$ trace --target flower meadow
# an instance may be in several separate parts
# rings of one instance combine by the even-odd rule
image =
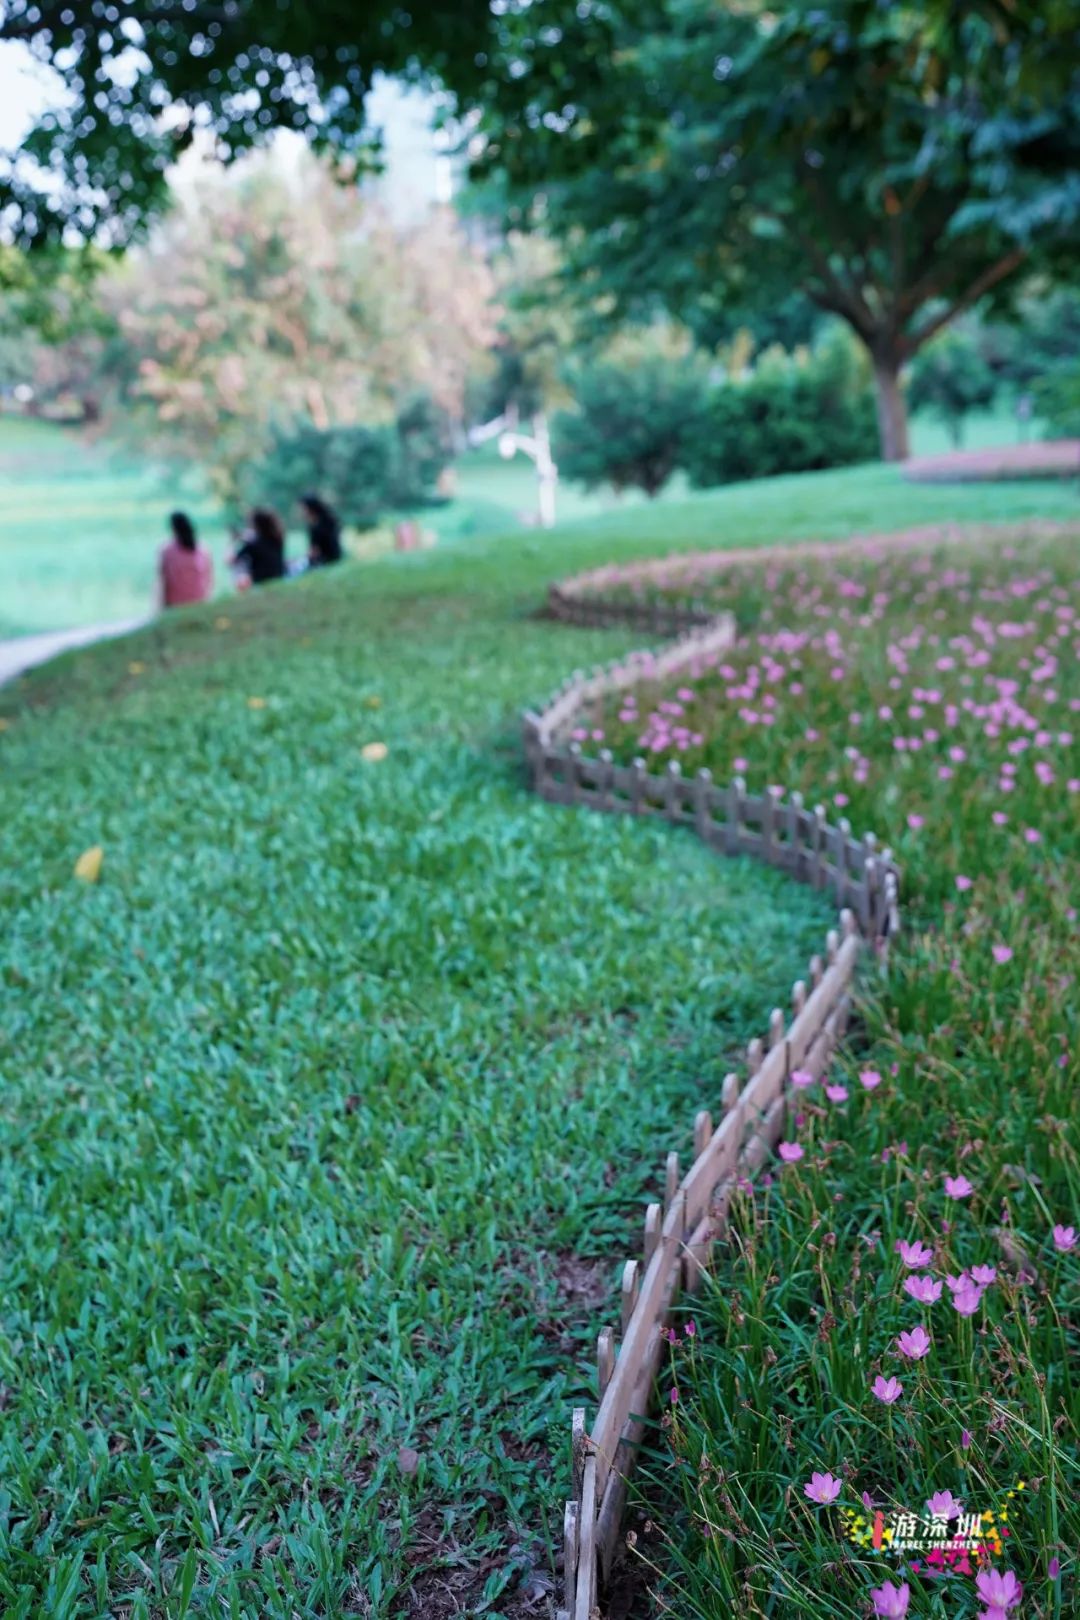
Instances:
[[[661,1553],[642,1548],[659,1601],[682,1615],[1056,1616],[1077,1613],[1073,1582],[1079,1537],[1080,1183],[1077,1124],[1080,859],[1080,536],[1031,530],[891,551],[885,542],[825,557],[757,561],[712,577],[673,572],[670,589],[734,611],[742,635],[734,651],[683,674],[674,689],[641,688],[589,722],[616,757],[746,778],[750,792],[801,793],[891,845],[901,866],[904,930],[883,973],[867,973],[852,1035],[823,1085],[796,1073],[784,1141],[769,1172],[739,1189],[729,1242],[695,1308],[696,1332],[671,1345],[663,1445],[653,1463],[669,1499],[671,1532]],[[879,1527],[905,1513],[979,1519],[973,1544],[906,1550]]]

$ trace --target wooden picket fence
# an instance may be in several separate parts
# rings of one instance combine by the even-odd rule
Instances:
[[[790,1014],[774,1008],[766,1035],[748,1045],[744,1074],[729,1073],[721,1086],[717,1127],[708,1108],[695,1117],[693,1162],[683,1176],[677,1153],[667,1155],[664,1199],[645,1210],[643,1257],[626,1261],[622,1275],[621,1338],[606,1324],[597,1337],[599,1406],[590,1429],[583,1408],[574,1411],[572,1426],[573,1492],[564,1512],[564,1594],[558,1620],[594,1620],[601,1581],[611,1573],[631,1469],[643,1436],[663,1351],[664,1331],[677,1298],[697,1287],[716,1241],[724,1236],[730,1200],[739,1178],[751,1176],[773,1151],[783,1132],[793,1070],[822,1075],[844,1030],[858,958],[866,948],[882,954],[899,929],[898,872],[889,850],[879,850],[872,834],[856,839],[846,819],[833,826],[822,807],[808,809],[797,792],[781,798],[748,794],[741,778],[721,787],[706,770],[686,778],[674,762],[662,773],[650,772],[642,760],[619,766],[608,750],[589,756],[568,735],[603,699],[622,688],[669,680],[732,648],[737,632],[731,614],[708,616],[692,606],[680,618],[666,605],[582,596],[571,589],[560,617],[583,623],[631,624],[679,638],[660,652],[637,652],[591,672],[577,671],[540,711],[523,715],[523,738],[531,786],[546,800],[612,812],[656,816],[691,826],[708,845],[725,854],[751,854],[834,896],[841,927],[828,933],[824,952],[792,989]]]

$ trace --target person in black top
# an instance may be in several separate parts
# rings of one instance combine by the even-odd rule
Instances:
[[[330,507],[316,494],[310,493],[303,496],[299,503],[309,534],[308,566],[313,568],[342,561],[341,526],[339,520]]]
[[[250,515],[248,528],[230,559],[231,565],[239,567],[246,571],[252,585],[257,585],[285,577],[285,534],[281,521],[273,511],[265,508],[254,508]]]

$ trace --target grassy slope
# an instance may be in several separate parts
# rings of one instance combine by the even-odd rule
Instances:
[[[219,563],[219,588],[229,589],[223,566],[226,532],[195,477],[179,483],[173,470],[138,465],[129,451],[116,451],[39,422],[0,416],[0,637],[136,616],[148,610],[154,598],[154,561],[170,509],[179,504],[191,509]],[[458,499],[423,514],[423,522],[445,542],[470,546],[513,533],[536,504],[532,467],[523,456],[503,463],[491,444],[458,463]],[[632,494],[618,502],[609,490],[587,494],[568,485],[559,491],[559,516],[563,525],[606,515],[612,535],[646,534],[651,544],[688,544],[678,480],[658,507],[648,507]],[[710,528],[741,511],[785,526],[801,515],[782,481],[705,496],[690,503]],[[972,448],[1013,441],[1016,424],[1005,414],[972,418],[964,443]],[[945,430],[932,420],[915,422],[912,441],[918,455],[950,449]],[[882,487],[867,470],[856,475],[857,488],[895,487],[890,474]],[[1070,492],[1034,496],[1035,501],[1076,506]],[[831,490],[819,502],[823,518],[841,515]],[[662,516],[672,500],[680,500],[680,514],[670,532]],[[1000,491],[983,504],[987,515],[995,512]],[[292,549],[301,551],[302,536],[293,534]],[[775,506],[768,490],[780,492]],[[939,504],[931,497],[931,516]]]
[[[531,1559],[546,1567],[568,1405],[583,1386],[596,1299],[611,1298],[616,1259],[650,1173],[818,938],[823,912],[772,874],[711,861],[690,839],[532,804],[521,789],[512,716],[574,665],[617,650],[615,637],[556,628],[527,616],[550,575],[612,555],[901,524],[941,515],[1068,509],[1069,491],[910,490],[884,470],[750,486],[668,509],[628,512],[549,537],[483,540],[265,592],[229,606],[227,628],[199,609],[130,642],[64,660],[1,696],[0,892],[6,923],[0,1376],[7,1387],[0,1586],[12,1614],[86,1612],[181,1613],[186,1569],[200,1597],[227,1592],[238,1615],[408,1614],[437,1614],[443,1586],[496,1590]],[[75,855],[97,840],[107,849],[102,885],[85,890],[70,875]],[[383,763],[364,763],[359,745],[376,737],[390,746]],[[398,1446],[421,1452],[417,1475],[398,1473]]]

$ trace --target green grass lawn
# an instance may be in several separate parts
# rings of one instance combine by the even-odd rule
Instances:
[[[228,545],[226,529],[197,476],[181,477],[175,468],[140,464],[131,452],[43,422],[0,416],[0,496],[4,517],[0,538],[0,638],[140,616],[155,605],[155,557],[164,537],[169,510],[181,505],[193,514],[217,561],[219,591],[227,594],[232,586],[223,565]],[[840,507],[861,501],[870,489],[893,492],[897,481],[883,469],[860,469],[854,483],[844,474],[837,488],[840,506],[828,495],[803,514],[787,480],[689,498],[677,478],[655,505],[631,492],[618,499],[609,489],[588,493],[568,484],[559,488],[558,511],[561,528],[604,516],[609,533],[667,547],[695,542],[701,526],[725,525],[744,512],[752,522],[775,521],[784,531],[791,521],[845,522]],[[523,456],[504,463],[492,444],[464,456],[457,464],[457,498],[420,515],[443,548],[485,546],[516,533],[518,545],[550,543],[542,532],[522,533],[523,522],[536,507],[533,467]],[[1080,503],[1072,488],[1015,496],[1008,490],[991,492],[980,501],[978,515],[992,516],[1001,501],[1007,510],[1074,510]],[[1002,412],[972,417],[964,442],[971,448],[1014,441],[1015,421]],[[931,419],[913,423],[913,448],[918,455],[951,448],[945,429]],[[302,555],[305,537],[295,527],[289,540],[293,555]],[[889,512],[868,512],[859,522],[892,524]],[[669,527],[663,515],[674,500],[680,506],[680,517]],[[932,491],[926,511],[932,517],[941,506]],[[392,543],[385,532],[376,545]]]
[[[140,616],[156,606],[156,554],[166,535],[168,513],[178,506],[190,511],[215,558],[219,594],[232,588],[224,563],[230,545],[226,527],[198,476],[160,465],[139,463],[132,450],[43,422],[0,415],[0,504],[4,513],[0,541],[0,638]],[[537,506],[533,466],[522,456],[503,462],[493,444],[465,454],[457,464],[457,498],[419,513],[421,523],[445,545],[520,529]],[[628,495],[619,501],[610,490],[589,494],[567,485],[559,491],[558,508],[561,521],[577,521],[612,509],[632,511],[645,497]],[[307,542],[291,512],[290,554],[302,556]],[[388,530],[376,539],[379,546],[393,544]]]
[[[876,468],[743,487],[660,508],[639,507],[546,534],[486,534],[176,615],[131,639],[60,660],[0,694],[0,901],[5,929],[0,1170],[1,1596],[11,1616],[370,1616],[522,1613],[553,1572],[570,1406],[587,1393],[598,1312],[615,1318],[617,1274],[667,1149],[686,1146],[693,1115],[819,943],[828,908],[769,871],[717,860],[677,832],[559,810],[526,795],[515,715],[578,666],[628,646],[627,636],[558,627],[532,616],[549,577],[614,556],[889,527],[942,517],[1072,512],[1076,496],[1059,486],[933,489]],[[24,505],[27,567],[55,508],[37,508],[48,479]],[[75,858],[94,843],[106,851],[99,885],[74,879]]]

